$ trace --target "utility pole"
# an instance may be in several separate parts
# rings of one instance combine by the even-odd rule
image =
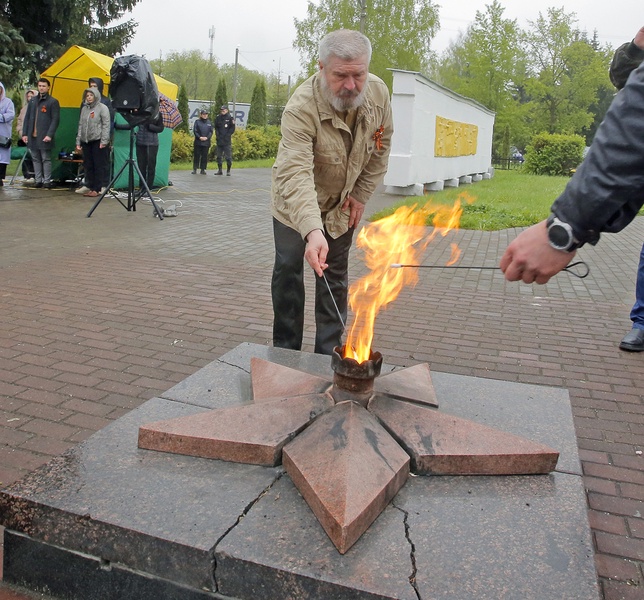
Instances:
[[[237,46],[235,52],[234,76],[233,79],[233,119],[236,124],[236,105],[237,87],[238,83],[237,82],[238,64],[239,46]]]
[[[213,59],[213,49],[215,34],[216,28],[215,30],[214,26],[209,29],[210,47],[209,60],[212,65]]]

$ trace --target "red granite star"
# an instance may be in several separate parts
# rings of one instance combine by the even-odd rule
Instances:
[[[559,452],[541,444],[439,411],[428,364],[421,364],[377,377],[366,405],[350,400],[334,398],[333,384],[329,380],[254,357],[251,364],[252,403],[212,410],[188,416],[151,423],[139,429],[139,447],[180,454],[267,466],[282,464],[339,552],[343,554],[355,543],[404,485],[411,471],[416,475],[537,474],[553,471]]]

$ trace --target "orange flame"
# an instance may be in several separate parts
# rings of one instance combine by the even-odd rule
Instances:
[[[394,264],[419,264],[424,251],[437,234],[444,236],[451,230],[457,228],[462,214],[461,202],[458,198],[453,207],[433,206],[429,203],[418,209],[414,206],[402,206],[389,216],[363,227],[357,238],[357,247],[364,250],[364,260],[370,272],[349,287],[349,304],[355,316],[345,346],[344,357],[354,359],[359,363],[369,360],[374,331],[375,318],[379,311],[397,298],[404,286],[417,284],[419,270],[408,268],[390,268]],[[456,244],[452,244],[452,254],[448,264],[454,264],[460,256],[460,250]],[[427,219],[432,215],[434,228],[428,235],[426,225]]]

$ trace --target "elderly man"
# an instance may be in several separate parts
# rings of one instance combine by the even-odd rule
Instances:
[[[347,312],[348,258],[354,230],[360,222],[366,203],[381,182],[386,172],[393,128],[389,91],[383,81],[369,72],[371,45],[367,37],[354,30],[337,30],[326,35],[319,45],[319,71],[299,86],[286,105],[281,121],[282,137],[273,169],[272,188],[272,208],[275,250],[275,261],[272,279],[272,296],[274,316],[273,346],[299,350],[302,346],[305,298],[303,264],[305,258],[316,274],[315,312],[316,330],[314,352],[328,354],[340,343]]]

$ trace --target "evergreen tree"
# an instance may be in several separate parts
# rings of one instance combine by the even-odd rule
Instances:
[[[220,106],[226,105],[227,107],[229,104],[228,94],[227,90],[226,83],[223,77],[219,79],[215,96],[215,115],[212,117],[214,122],[214,117],[218,113]]]
[[[179,131],[189,132],[189,101],[187,91],[185,85],[181,84],[179,89],[178,98],[178,109],[183,119],[181,124],[175,128]]]
[[[8,34],[14,45],[23,46],[12,49],[16,59],[12,65],[19,68],[21,75],[41,72],[56,60],[70,45],[78,44],[111,56],[121,53],[133,37],[137,24],[131,19],[117,25],[109,25],[114,21],[120,19],[141,0],[57,0],[2,0],[0,4],[0,28],[3,34]],[[4,65],[0,65],[0,69],[4,69]],[[2,45],[6,45],[4,38]]]
[[[254,88],[249,111],[248,120],[248,125],[254,125],[262,127],[267,126],[267,115],[266,88],[264,78],[258,79]]]

